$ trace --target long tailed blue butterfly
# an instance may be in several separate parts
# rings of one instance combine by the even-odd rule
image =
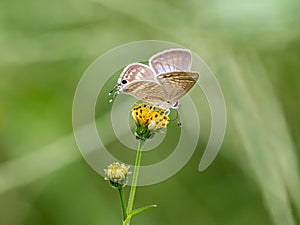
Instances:
[[[117,93],[124,93],[129,94],[137,98],[164,109],[174,108],[178,108],[179,106],[178,100],[186,94],[195,84],[199,77],[199,73],[190,71],[192,62],[192,55],[190,51],[186,49],[171,49],[159,53],[153,56],[149,60],[149,66],[141,63],[133,63],[125,67],[118,80],[117,87]]]

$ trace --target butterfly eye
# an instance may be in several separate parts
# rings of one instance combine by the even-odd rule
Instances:
[[[126,84],[127,82],[127,80],[122,80],[121,82],[122,84]]]

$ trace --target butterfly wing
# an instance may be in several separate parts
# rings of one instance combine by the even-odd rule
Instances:
[[[168,102],[169,100],[171,104],[174,104],[182,97],[194,86],[197,81],[199,77],[199,74],[195,72],[185,72],[182,71],[178,72],[172,72],[163,74],[159,74],[156,78],[164,90],[168,93],[167,96]]]
[[[129,94],[137,98],[148,102],[157,106],[163,105],[163,104],[166,100],[168,95],[167,91],[160,85],[157,83],[153,81],[135,81],[131,83],[130,83],[123,87],[122,91],[121,92]]]
[[[121,87],[131,82],[141,80],[154,80],[154,76],[155,76],[154,72],[149,66],[139,63],[134,63],[127,66],[126,66],[120,75],[120,76],[118,80],[118,86]]]
[[[118,80],[118,93],[127,93],[137,98],[148,102],[157,106],[161,106],[165,108],[169,108],[173,105],[193,87],[199,77],[198,73],[190,72],[192,60],[192,56],[190,51],[186,49],[172,49],[157,54],[151,57],[149,61],[149,66],[139,63],[134,63],[125,67]]]
[[[149,65],[152,67],[156,74],[160,74],[178,71],[190,71],[191,69],[192,59],[192,55],[190,51],[186,49],[173,49],[165,51],[164,51],[155,55],[151,57],[149,61]]]
[[[168,94],[164,88],[155,80],[155,75],[153,70],[149,66],[139,63],[134,63],[125,67],[119,78],[118,83],[118,93],[126,93],[131,95],[137,98],[148,102],[157,106],[163,105],[167,98]]]

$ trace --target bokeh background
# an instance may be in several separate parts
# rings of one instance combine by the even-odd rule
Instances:
[[[76,87],[84,71],[97,57],[114,47],[129,42],[148,39],[155,39],[175,42],[190,49],[202,57],[214,72],[223,90],[228,110],[228,126],[221,152],[210,168],[201,173],[197,170],[209,133],[209,124],[203,126],[198,148],[193,157],[183,169],[173,177],[159,184],[138,188],[135,206],[157,203],[159,207],[133,217],[132,224],[225,225],[300,225],[300,187],[299,172],[300,124],[299,120],[300,110],[299,102],[300,98],[300,2],[296,0],[230,0],[226,1],[218,0],[205,1],[159,0],[144,1],[138,0],[100,0],[86,1],[82,0],[46,1],[27,0],[21,1],[0,0],[0,225],[83,225],[105,225],[120,224],[121,214],[117,193],[95,172],[84,161],[76,145],[72,132],[72,101]],[[165,157],[165,153],[157,151],[158,155]],[[117,155],[117,148],[112,149]]]

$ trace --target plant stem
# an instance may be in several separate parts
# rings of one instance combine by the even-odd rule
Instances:
[[[125,221],[127,217],[127,213],[125,201],[123,186],[119,186],[121,187],[118,187],[118,190],[120,198],[121,205],[122,209],[122,213],[123,221]]]
[[[139,169],[141,161],[142,151],[142,146],[144,142],[144,140],[140,140],[139,142],[138,149],[136,155],[135,166],[133,174],[133,178],[131,187],[128,201],[127,210],[127,214],[128,216],[131,212],[133,207],[133,203],[134,201],[136,188],[138,177]],[[129,225],[129,220],[128,223]]]

